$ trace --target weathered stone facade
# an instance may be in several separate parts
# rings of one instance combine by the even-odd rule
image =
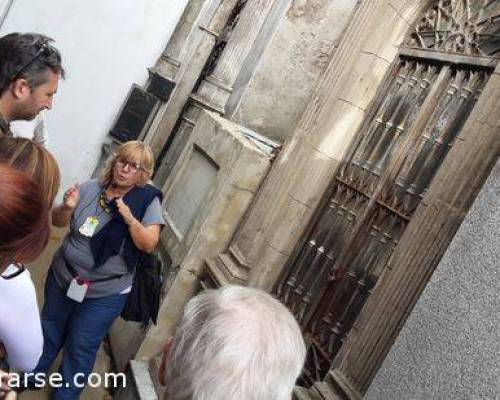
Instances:
[[[212,110],[242,126],[253,129],[263,145],[277,148],[283,140],[290,141],[298,120],[304,110],[320,75],[326,67],[356,7],[356,2],[352,0],[334,4],[322,1],[302,2],[277,1],[217,2],[203,4],[197,0],[190,2],[167,48],[154,69],[177,84],[168,103],[161,107],[146,137],[158,155],[162,146],[175,134],[174,138],[155,179],[158,185],[167,187],[177,178],[176,167],[184,149],[188,147],[202,108]],[[166,304],[176,304],[176,319],[171,312],[166,314],[167,323],[152,329],[136,356],[146,359],[151,358],[158,350],[165,334],[173,329],[183,305],[196,289],[190,282],[198,281],[203,276],[201,271],[194,272],[181,269],[172,288],[166,295]],[[245,267],[225,268],[228,262],[213,262],[221,267],[215,275],[246,276]],[[214,56],[213,50],[222,40],[228,40]],[[240,257],[237,250],[225,258],[230,260]],[[287,68],[287,74],[276,74],[277,69]],[[289,82],[298,84],[283,93]],[[270,102],[268,108],[259,98]],[[275,66],[278,59],[284,68]],[[288,38],[284,49],[283,37]],[[211,66],[207,75],[207,63]],[[240,10],[236,17],[234,10]],[[266,85],[266,78],[272,86]]]
[[[253,74],[249,79],[248,85],[244,86],[243,79],[237,81],[235,91],[242,92],[238,100],[235,95],[229,101],[226,109],[231,119],[281,143],[291,137],[296,126],[311,97],[316,81],[327,65],[329,60],[338,47],[342,35],[353,13],[353,1],[322,1],[292,1],[276,27],[276,31],[268,43],[263,43],[263,53]],[[245,69],[239,73],[244,77]]]
[[[327,1],[315,0],[291,1],[216,1],[208,3],[192,0],[167,49],[155,68],[177,84],[171,98],[160,110],[146,137],[162,160],[155,182],[169,190],[185,174],[184,153],[193,146],[193,136],[211,128],[205,109],[217,114],[221,125],[231,124],[237,130],[251,129],[253,138],[277,154],[262,184],[254,187],[242,210],[232,221],[234,228],[221,245],[212,247],[197,259],[197,268],[180,268],[165,298],[159,325],[149,330],[135,358],[149,361],[158,353],[165,336],[172,332],[185,302],[202,287],[231,283],[246,284],[272,291],[303,241],[338,169],[366,121],[372,118],[372,105],[399,57],[401,45],[416,22],[416,17],[437,2],[428,0]],[[296,391],[299,399],[361,398],[367,390],[395,339],[498,157],[500,149],[499,71],[495,58],[483,57],[478,65],[489,70],[487,83],[442,165],[421,197],[420,203],[409,223],[390,258],[390,266],[384,270],[336,355],[325,378],[310,389]],[[451,58],[437,61],[439,65],[461,65],[474,60],[461,55],[460,60]],[[163,250],[175,254],[179,245],[164,237]],[[205,215],[199,214],[200,227],[193,235],[201,233]],[[432,99],[424,105],[430,112],[433,107]],[[184,255],[175,262],[182,266]],[[410,60],[418,57],[409,53]]]

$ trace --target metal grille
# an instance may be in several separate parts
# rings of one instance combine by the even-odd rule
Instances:
[[[428,11],[412,33],[396,64],[380,90],[369,114],[342,164],[338,170],[317,214],[310,233],[291,261],[276,290],[277,295],[293,312],[300,323],[309,345],[308,359],[301,383],[307,386],[324,378],[341,346],[382,273],[390,267],[392,254],[406,228],[477,100],[496,62],[484,61],[484,54],[494,55],[499,51],[494,45],[498,39],[492,28],[497,26],[499,1],[485,1],[481,7],[466,1],[440,1]],[[424,49],[449,50],[424,59],[418,52]],[[464,17],[481,25],[467,30]],[[464,46],[451,46],[452,38],[463,40]],[[476,35],[480,29],[489,32],[481,38]],[[464,31],[471,32],[473,37],[462,35]]]

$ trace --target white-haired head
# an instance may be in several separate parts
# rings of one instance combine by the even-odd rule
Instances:
[[[258,289],[236,286],[227,286],[216,290],[206,290],[189,301],[185,309],[183,318],[175,333],[165,373],[165,380],[167,384],[167,399],[174,400],[289,400],[296,380],[301,371],[305,359],[306,349],[298,324],[288,309],[270,295]]]

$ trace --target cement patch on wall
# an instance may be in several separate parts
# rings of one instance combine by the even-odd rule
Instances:
[[[500,267],[500,161],[495,167],[418,302],[367,393],[366,400],[440,399],[500,399]]]

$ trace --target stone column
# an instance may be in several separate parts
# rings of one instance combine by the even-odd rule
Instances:
[[[158,156],[173,130],[189,97],[193,90],[219,36],[225,26],[228,19],[237,1],[238,0],[213,0],[206,8],[198,23],[198,27],[189,36],[189,40],[186,48],[181,53],[183,58],[179,60],[180,64],[176,76],[177,85],[173,91],[170,99],[163,111],[160,118],[146,136],[146,140],[150,145],[156,157]]]
[[[205,11],[202,9],[210,4],[210,0],[190,0],[187,5],[167,45],[162,54],[158,59],[154,67],[149,70],[150,74],[157,74],[175,85],[178,81],[177,72],[178,74],[181,65],[181,61],[186,55],[182,53],[188,50],[189,38],[197,29],[196,22],[200,15]],[[146,142],[150,142],[152,138],[153,133],[156,132],[161,121],[166,118],[169,102],[162,102],[145,136]]]
[[[190,0],[187,5],[164,51],[157,61],[154,68],[156,72],[169,79],[175,81],[176,79],[176,75],[180,67],[182,58],[182,51],[187,48],[190,34],[197,28],[195,24],[199,16],[202,11],[202,7],[207,5],[208,0]]]
[[[270,290],[275,283],[333,176],[336,168],[363,120],[370,103],[397,53],[398,48],[409,28],[411,18],[428,2],[378,0],[362,2],[352,20],[338,48],[319,82],[315,93],[290,142],[286,143],[261,191],[257,200],[235,237],[228,252],[217,264],[226,264],[226,270],[248,270],[248,284]]]
[[[245,64],[246,59],[255,42],[268,15],[275,1],[284,1],[280,0],[271,1],[267,0],[249,0],[244,3],[242,3],[244,7],[237,19],[237,23],[223,52],[218,60],[214,71],[202,82],[200,87],[195,96],[197,100],[216,110],[221,114],[225,113],[224,108],[233,90],[233,86],[239,73]]]

